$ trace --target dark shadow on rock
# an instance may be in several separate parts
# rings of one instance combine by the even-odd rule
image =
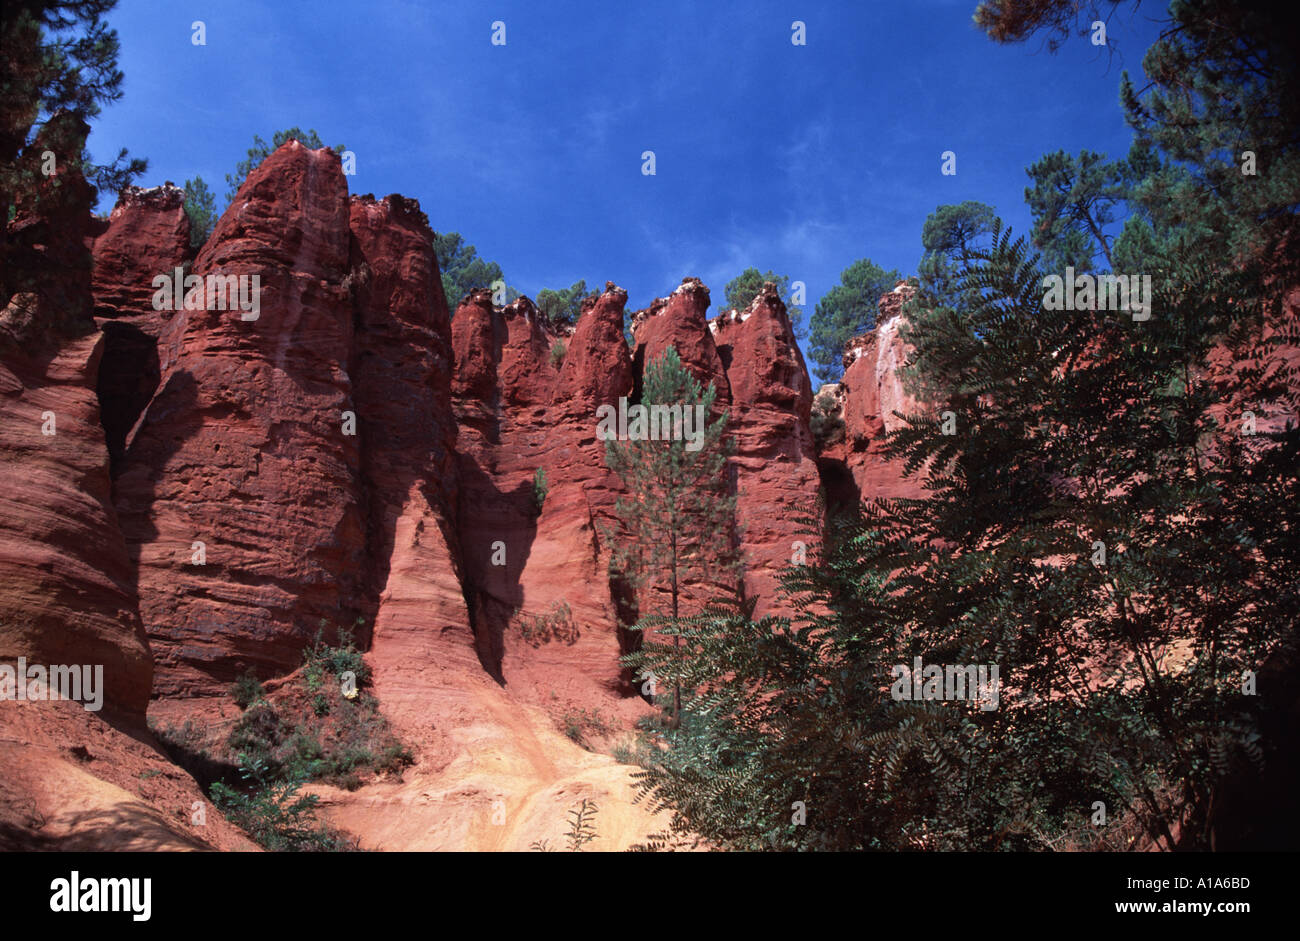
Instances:
[[[154,396],[161,378],[156,338],[129,322],[109,321],[103,324],[104,346],[99,368],[96,390],[109,454],[111,475],[115,479],[121,473],[129,433]]]
[[[1296,730],[1300,725],[1300,650],[1294,640],[1267,658],[1258,671],[1258,697],[1248,697],[1242,722],[1258,731],[1258,753],[1254,760],[1244,754],[1235,756],[1232,769],[1216,783],[1203,827],[1186,827],[1177,848],[1221,852],[1294,851],[1300,844],[1300,813],[1296,806],[1296,796],[1300,789],[1300,748],[1297,744]]]
[[[465,569],[464,586],[474,632],[476,652],[485,671],[499,684],[506,685],[503,669],[506,629],[523,606],[524,599],[521,581],[537,531],[537,517],[531,481],[523,481],[512,491],[502,491],[472,455],[462,454],[459,458],[461,494],[459,527]]]
[[[140,554],[143,546],[152,542],[160,535],[152,520],[152,509],[158,497],[158,485],[166,465],[186,441],[202,428],[205,419],[198,409],[198,386],[194,376],[187,371],[175,371],[150,402],[142,425],[130,446],[123,453],[114,489],[115,502],[133,569],[134,589],[138,595]],[[150,419],[151,414],[168,415],[165,435]]]
[[[60,819],[60,825],[71,830],[63,837],[54,837],[33,827],[25,827],[12,821],[0,822],[0,850],[30,852],[92,852],[115,851],[152,852],[176,849],[178,843],[194,850],[213,850],[211,846],[194,836],[167,826],[154,814],[140,807],[120,805],[106,809],[82,811]]]
[[[817,465],[820,481],[826,500],[826,508],[828,516],[854,512],[861,504],[861,494],[854,478],[844,461],[828,457],[817,457]]]

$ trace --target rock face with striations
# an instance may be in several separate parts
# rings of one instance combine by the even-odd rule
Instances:
[[[389,699],[418,700],[425,686],[421,673],[431,660],[473,667],[472,630],[464,595],[456,519],[458,472],[455,450],[456,430],[451,410],[452,353],[449,317],[428,222],[416,201],[393,195],[377,201],[368,196],[350,199],[351,262],[349,278],[357,328],[348,370],[353,378],[352,410],[356,418],[365,556],[363,607],[373,624],[372,661]]]
[[[219,309],[216,297],[187,295],[159,337],[160,385],[126,451],[117,485],[117,507],[138,567],[140,603],[157,662],[155,696],[216,693],[250,665],[264,675],[293,669],[320,621],[349,624],[356,617],[365,564],[362,518],[358,507],[358,438],[344,434],[343,412],[354,409],[353,386],[348,370],[353,344],[353,313],[349,295],[349,210],[345,183],[337,156],[290,142],[268,157],[248,178],[193,265],[195,275],[240,276],[259,280],[257,311]]]
[[[710,301],[710,291],[698,278],[687,277],[667,298],[657,298],[647,309],[633,313],[631,325],[635,347],[633,359],[635,400],[642,401],[645,373],[671,345],[703,390],[711,385],[717,390],[712,413],[704,418],[711,424],[726,410],[732,419],[729,429],[734,433],[735,410],[731,408],[731,389],[724,361],[706,317]],[[691,570],[680,586],[679,611],[693,614],[720,594],[734,592],[737,587],[735,575],[724,570],[706,574]],[[665,614],[671,612],[671,598],[663,579],[639,587],[635,593],[638,614]]]
[[[608,281],[602,295],[585,301],[552,389],[540,464],[546,474],[549,489],[537,521],[537,534],[520,582],[530,609],[555,612],[562,603],[572,614],[569,626],[572,651],[563,658],[587,675],[612,684],[621,676],[617,658],[627,639],[619,630],[620,607],[626,600],[618,587],[611,585],[608,567],[616,501],[622,490],[620,481],[605,465],[605,443],[596,436],[597,410],[631,394],[633,379],[631,359],[623,332],[626,291]],[[555,643],[544,645],[537,652],[549,660],[562,655]]]
[[[668,298],[657,299],[649,308],[633,315],[632,330],[635,343],[634,366],[636,377],[636,393],[639,399],[642,377],[647,366],[659,358],[669,345],[673,346],[684,364],[704,388],[711,382],[717,390],[717,408],[725,408],[732,399],[726,369],[705,316],[710,303],[710,290],[697,278],[686,278]]]
[[[126,187],[110,215],[105,231],[95,239],[93,276],[94,314],[104,336],[105,350],[98,379],[98,391],[109,450],[115,470],[119,470],[129,436],[158,387],[160,375],[157,341],[172,312],[154,310],[155,278],[160,275],[170,277],[191,258],[189,219],[183,209],[185,191],[169,184],[149,189]]]
[[[102,707],[140,723],[149,697],[152,666],[136,603],[132,569],[111,500],[108,456],[95,389],[103,342],[91,320],[90,257],[85,248],[89,235],[91,190],[79,173],[65,166],[41,185],[40,212],[21,202],[8,230],[8,263],[23,267],[4,272],[8,289],[18,288],[0,314],[0,551],[0,661],[12,667],[19,657],[39,666],[93,664],[103,667]],[[62,114],[51,119],[35,144],[38,153],[49,140],[67,138],[78,152],[87,134],[84,123]],[[0,709],[42,710],[46,704],[3,702]],[[9,282],[8,277],[26,277],[27,283]]]
[[[474,632],[479,659],[491,675],[500,676],[507,627],[524,600],[518,583],[537,528],[533,484],[545,431],[545,411],[556,373],[547,356],[548,338],[533,306],[525,297],[500,310],[494,309],[489,290],[476,290],[462,300],[453,321],[452,338],[456,366],[452,385],[455,416],[459,426],[458,469],[462,492],[458,521],[465,563],[465,591],[472,607]]]
[[[427,808],[416,830],[383,838],[392,845],[426,845],[451,812],[465,825],[434,840],[438,846],[493,845],[496,831],[474,815],[501,788],[513,813],[561,818],[573,792],[611,795],[611,827],[648,833],[649,817],[630,810],[623,774],[544,729],[555,701],[633,720],[645,710],[617,659],[633,641],[619,626],[654,608],[656,597],[611,579],[609,565],[621,481],[606,468],[596,411],[639,395],[644,368],[671,343],[698,379],[715,384],[738,448],[732,466],[746,590],[766,613],[776,607],[776,582],[802,532],[795,517],[815,499],[819,479],[809,431],[810,384],[783,305],[770,284],[747,309],[707,321],[709,289],[693,278],[634,318],[635,350],[624,339],[626,292],[612,284],[585,302],[576,325],[552,324],[526,297],[497,309],[486,291],[473,292],[449,318],[428,222],[413,199],[349,197],[337,155],[289,141],[254,170],[195,259],[179,189],[126,190],[106,225],[91,227],[85,199],[76,211],[86,225],[15,220],[31,251],[58,254],[60,311],[41,313],[35,292],[17,293],[4,314],[0,401],[11,465],[0,532],[0,655],[105,663],[109,705],[140,719],[150,694],[177,717],[191,697],[222,697],[237,674],[252,666],[263,679],[292,672],[322,622],[328,632],[359,622],[384,710],[420,755],[410,785],[377,790],[373,804],[332,797],[342,819],[383,827],[410,801]],[[200,279],[158,310],[154,279],[179,267]],[[218,303],[215,289],[232,276],[254,307]],[[55,323],[60,334],[32,339],[33,325]],[[58,435],[40,435],[45,412],[54,412]]]
[[[128,190],[96,243],[96,308],[106,333],[134,331],[142,351],[157,349],[158,388],[136,417],[141,390],[101,381],[103,400],[122,403],[111,438],[120,442],[116,500],[137,571],[141,610],[156,650],[158,697],[217,693],[247,666],[269,676],[292,669],[318,626],[370,625],[399,673],[435,650],[442,665],[478,663],[501,681],[510,670],[563,669],[603,684],[615,681],[628,639],[617,627],[663,600],[610,580],[608,542],[622,483],[608,471],[595,429],[597,408],[637,396],[644,368],[672,344],[698,379],[715,384],[738,448],[731,466],[746,590],[766,613],[777,605],[777,581],[805,534],[798,517],[813,508],[820,480],[809,425],[812,386],[776,288],[767,284],[748,309],[707,320],[709,289],[693,278],[633,318],[634,351],[623,340],[625,293],[612,285],[586,303],[576,326],[555,326],[526,298],[496,309],[486,291],[473,292],[449,318],[426,219],[411,199],[349,197],[336,157],[294,143],[281,147],[252,173],[192,267],[195,275],[258,276],[261,290],[256,317],[199,303],[154,311],[152,278],[184,263],[189,239],[178,189]],[[903,402],[893,369],[901,359],[892,318],[859,349],[842,386],[849,440],[844,462],[863,494],[887,494],[899,475],[873,461],[888,409]],[[114,367],[131,358],[118,343]]]
[[[796,555],[798,542],[811,545],[813,536],[799,518],[814,518],[820,479],[809,425],[812,400],[811,383],[785,307],[774,284],[767,282],[745,311],[728,311],[710,322],[729,379],[733,415],[731,427],[737,445],[735,454],[738,529],[745,554],[745,593],[758,599],[756,613],[760,616],[778,608],[777,596],[780,574]]]
[[[856,498],[920,497],[924,493],[917,478],[904,478],[902,462],[890,459],[883,454],[885,434],[903,425],[895,412],[905,415],[920,411],[920,405],[905,391],[900,371],[907,358],[907,347],[899,335],[902,305],[914,289],[901,281],[892,291],[881,298],[876,328],[852,340],[844,355],[845,370],[838,393],[845,425],[845,443],[830,456],[841,457],[852,477]]]
[[[610,522],[618,483],[604,466],[603,442],[596,440],[596,409],[630,393],[632,385],[630,356],[622,332],[625,292],[611,284],[602,295],[585,303],[575,327],[551,325],[526,297],[496,310],[487,291],[475,291],[462,301],[452,325],[457,367],[453,385],[462,485],[460,521],[467,576],[466,591],[472,602],[480,658],[488,672],[504,680],[516,669],[553,669],[604,679],[618,676],[615,604],[609,590],[602,524]],[[545,480],[540,506],[537,480]]]
[[[393,665],[411,664],[411,646],[425,649],[432,637],[473,660],[472,634],[461,582],[449,319],[427,220],[415,200],[348,196],[337,156],[290,142],[268,157],[249,177],[193,265],[204,287],[164,317],[158,342],[161,382],[126,447],[117,484],[117,503],[138,565],[141,604],[159,666],[155,696],[219,694],[246,667],[266,676],[292,671],[316,631],[364,625],[361,642],[382,631]],[[233,275],[260,289],[256,303],[230,310],[230,298],[215,298],[208,277]],[[142,302],[131,294],[112,307],[112,280],[106,277],[105,315]]]

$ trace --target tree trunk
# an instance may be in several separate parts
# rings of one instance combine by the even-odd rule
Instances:
[[[676,531],[674,527],[671,537],[672,560],[671,571],[671,584],[672,612],[674,631],[678,630],[679,605],[678,590],[678,568]],[[681,692],[679,678],[674,684],[673,709],[671,727],[675,729],[680,727]],[[674,634],[674,657],[677,668],[680,669],[680,634]]]

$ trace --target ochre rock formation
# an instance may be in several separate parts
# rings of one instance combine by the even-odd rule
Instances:
[[[464,594],[456,519],[458,469],[455,451],[456,430],[451,411],[452,352],[448,312],[428,223],[417,202],[393,195],[378,202],[369,197],[353,197],[350,204],[351,283],[355,328],[349,371],[353,382],[351,407],[357,423],[360,513],[365,531],[363,550],[365,567],[360,600],[352,603],[373,620],[372,663],[388,700],[399,712],[406,703],[417,709],[426,692],[423,672],[430,661],[473,668],[473,635]]]
[[[919,479],[904,477],[902,462],[887,457],[884,452],[884,435],[904,425],[900,416],[921,412],[921,406],[905,389],[900,371],[909,352],[899,333],[902,322],[901,306],[913,289],[901,282],[880,300],[876,328],[850,341],[844,357],[845,370],[837,393],[845,426],[845,441],[834,456],[841,458],[851,475],[857,499],[918,497],[923,494]]]
[[[745,566],[744,584],[746,596],[757,597],[756,614],[760,616],[786,608],[778,600],[779,574],[814,541],[809,525],[800,521],[816,517],[817,492],[821,484],[809,425],[812,400],[811,382],[784,305],[774,284],[767,282],[745,311],[728,311],[710,323],[727,373],[731,394],[731,432],[736,442],[736,513]]]
[[[95,316],[103,334],[105,351],[98,377],[98,391],[105,433],[113,466],[119,471],[128,438],[157,389],[160,378],[158,340],[173,311],[154,309],[155,278],[162,275],[172,278],[177,267],[187,269],[191,256],[189,219],[183,209],[185,191],[168,184],[150,189],[127,187],[122,193],[102,233],[93,241],[94,263],[92,278]]]
[[[320,622],[349,624],[361,613],[358,603],[365,565],[357,438],[343,434],[344,411],[354,410],[352,380],[347,371],[353,347],[354,320],[349,288],[349,212],[346,186],[337,156],[290,141],[252,171],[193,265],[196,276],[243,276],[250,295],[257,276],[258,311],[227,310],[204,291],[190,310],[191,293],[174,310],[159,340],[160,383],[124,456],[115,491],[123,529],[138,567],[140,604],[157,665],[155,696],[215,693],[249,665],[265,673],[292,670]]]
[[[17,290],[0,313],[0,531],[0,662],[14,667],[19,657],[36,666],[96,664],[103,667],[103,708],[138,724],[144,717],[153,670],[135,598],[133,570],[111,500],[108,456],[95,389],[103,342],[91,318],[91,258],[85,247],[89,237],[91,189],[71,163],[61,163],[55,175],[39,185],[52,191],[34,207],[21,201],[8,234],[7,263],[25,266],[5,271],[6,279],[31,272],[31,282],[6,283]],[[51,119],[35,144],[37,152],[58,142],[79,151],[87,134],[84,122],[62,114]],[[48,709],[47,703],[0,702],[0,712]]]
[[[622,482],[607,469],[596,411],[639,396],[644,368],[672,344],[697,378],[715,386],[737,448],[730,466],[745,595],[757,598],[759,614],[783,610],[777,587],[830,473],[863,497],[917,492],[879,453],[879,437],[910,405],[895,372],[904,355],[893,316],[855,345],[841,391],[847,443],[819,457],[809,429],[812,388],[783,303],[769,283],[746,309],[707,318],[709,289],[694,277],[632,318],[633,348],[624,339],[626,292],[613,284],[585,301],[576,325],[551,323],[527,297],[498,308],[487,291],[445,299],[428,222],[415,200],[349,195],[337,155],[289,141],[253,170],[195,258],[178,188],[127,189],[107,223],[91,226],[86,196],[63,222],[17,219],[28,253],[60,257],[53,312],[32,292],[16,292],[1,321],[0,401],[5,487],[0,533],[0,659],[39,655],[53,662],[104,662],[109,705],[139,724],[147,705],[156,719],[231,723],[228,685],[249,667],[266,681],[292,675],[316,632],[353,628],[367,651],[381,708],[417,758],[402,780],[380,780],[351,793],[318,786],[328,816],[375,848],[524,848],[534,839],[558,840],[568,808],[583,795],[600,802],[602,845],[621,849],[664,824],[637,804],[624,766],[576,745],[556,729],[566,712],[601,713],[621,736],[649,709],[618,660],[636,637],[622,628],[664,600],[610,576]],[[166,763],[156,749],[118,737],[88,712],[21,726],[32,762],[130,824],[115,845],[248,847],[229,827],[192,832],[180,807],[198,788],[182,771],[167,790],[145,790],[107,768]],[[56,845],[83,838],[51,790],[23,778],[41,814],[58,818]],[[221,309],[213,289],[230,276],[258,289],[256,310]],[[154,279],[179,269],[200,280],[160,306]],[[55,754],[62,733],[93,757]],[[43,412],[57,414],[57,436],[41,435]]]

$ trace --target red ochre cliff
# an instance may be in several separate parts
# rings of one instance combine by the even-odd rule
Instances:
[[[585,302],[575,325],[552,324],[527,297],[498,308],[487,291],[445,299],[428,221],[414,199],[349,195],[337,155],[289,141],[254,169],[196,256],[178,188],[127,189],[106,223],[90,220],[88,191],[58,221],[18,216],[34,252],[64,258],[58,283],[15,298],[0,320],[0,415],[5,484],[0,522],[0,658],[105,664],[106,710],[92,714],[75,703],[0,705],[8,766],[35,769],[6,779],[3,825],[11,844],[248,848],[210,806],[204,826],[190,820],[199,787],[160,753],[144,718],[227,723],[237,714],[227,690],[247,668],[270,682],[294,672],[317,631],[359,624],[383,712],[417,757],[401,780],[381,779],[352,793],[317,785],[328,818],[375,849],[519,849],[559,833],[569,806],[586,795],[601,804],[598,848],[621,849],[664,825],[633,801],[629,768],[569,740],[556,720],[575,709],[604,715],[617,742],[649,708],[618,660],[634,639],[622,626],[660,600],[610,579],[610,542],[622,482],[606,468],[596,410],[639,395],[644,368],[671,344],[728,415],[743,589],[762,613],[783,611],[778,577],[797,552],[824,485],[882,497],[919,492],[880,452],[880,437],[912,403],[900,384],[899,296],[887,295],[879,328],[854,342],[838,394],[846,441],[819,456],[809,426],[814,390],[780,296],[769,283],[746,309],[708,316],[709,288],[693,277],[642,312],[626,312],[627,293],[613,283]],[[256,309],[212,303],[212,287],[257,277]],[[154,279],[177,271],[203,286],[161,301]],[[132,821],[119,837],[98,836],[80,809]],[[551,620],[545,637],[520,629],[536,617]],[[148,768],[168,769],[156,787],[138,778]],[[43,414],[54,413],[58,434],[42,434]],[[58,321],[64,330],[34,334],[33,324]],[[547,484],[540,507],[534,489],[540,472]]]

